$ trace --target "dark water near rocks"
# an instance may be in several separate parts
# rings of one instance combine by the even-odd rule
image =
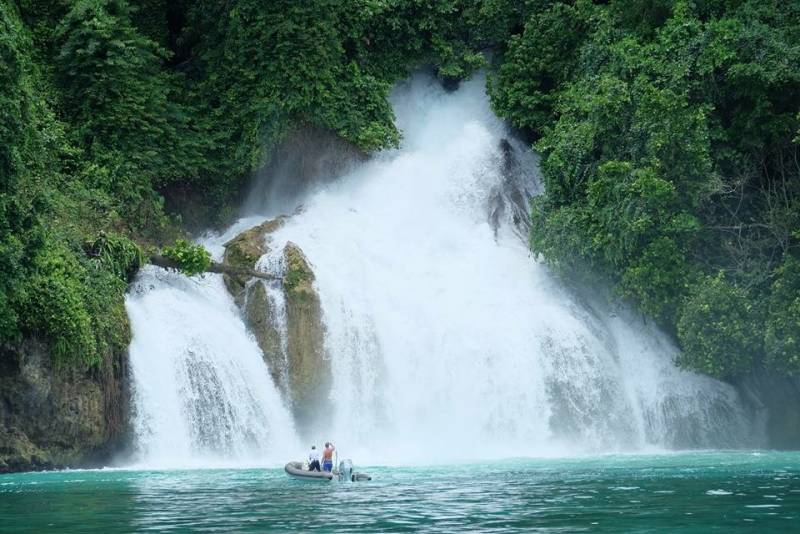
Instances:
[[[362,468],[375,476],[371,483],[306,482],[288,478],[281,469],[240,469],[172,471],[121,470],[71,471],[0,476],[0,532],[38,532],[56,530],[63,532],[204,531],[251,532],[276,531],[404,531],[451,532],[463,531],[614,532],[800,532],[800,453],[756,452],[703,452],[662,455],[609,456],[574,459],[528,459],[476,464],[440,466]]]

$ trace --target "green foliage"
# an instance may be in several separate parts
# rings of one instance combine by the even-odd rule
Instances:
[[[19,145],[26,141],[25,123],[29,114],[28,94],[30,90],[24,77],[25,59],[21,50],[28,44],[11,6],[3,3],[0,7],[0,64],[0,93],[2,99],[0,109],[3,119],[0,123],[0,178],[3,192],[7,192],[21,167]]]
[[[129,280],[144,263],[144,256],[140,247],[134,242],[123,236],[101,232],[95,239],[86,242],[84,246],[87,255],[97,268],[105,270],[124,280]]]
[[[195,41],[196,67],[202,79],[198,85],[209,117],[220,127],[216,140],[236,156],[230,163],[238,174],[264,163],[265,150],[280,137],[288,120],[296,117],[327,127],[366,151],[396,146],[400,139],[387,98],[392,83],[407,73],[410,67],[429,61],[437,65],[442,77],[461,79],[482,63],[482,57],[468,46],[466,26],[456,22],[466,3],[453,0],[385,2],[381,1],[337,2],[318,0],[308,2],[237,0],[222,6],[216,2],[199,2],[188,12],[190,23],[184,42]]]
[[[36,49],[34,43],[47,38],[51,18],[62,6],[51,6],[55,12],[43,10],[35,16],[36,42],[23,23],[19,13],[7,3],[0,4],[0,55],[2,59],[0,93],[0,154],[2,181],[0,192],[0,343],[14,343],[25,337],[34,337],[48,342],[54,359],[58,364],[86,367],[97,365],[113,351],[124,351],[131,335],[123,306],[126,282],[142,260],[137,246],[129,239],[114,232],[103,232],[107,224],[130,229],[119,216],[120,200],[113,198],[94,177],[100,167],[84,158],[83,153],[72,144],[67,133],[74,131],[54,113],[60,96],[51,82],[49,65],[39,66],[37,52],[45,56],[50,48]],[[25,9],[33,9],[33,2],[22,2]]]
[[[16,296],[26,316],[25,332],[48,341],[54,358],[60,364],[79,364],[87,367],[96,365],[113,350],[123,351],[129,342],[129,329],[124,310],[123,292],[126,286],[125,281],[58,242],[48,239],[34,258],[30,276],[24,292]]]
[[[529,129],[538,134],[555,119],[554,105],[557,94],[553,89],[570,78],[571,73],[577,68],[577,47],[585,40],[587,20],[591,15],[593,7],[590,2],[579,1],[574,3],[550,2],[528,18],[521,34],[511,35],[506,44],[506,50],[496,76],[490,79],[490,92],[494,109],[517,127]]]
[[[114,350],[123,350],[130,333],[122,304],[126,285],[142,263],[142,250],[183,236],[174,218],[165,213],[165,205],[179,206],[182,199],[199,199],[192,209],[225,218],[251,172],[266,163],[274,146],[293,122],[308,121],[332,130],[366,151],[397,145],[400,138],[387,97],[393,83],[419,65],[432,64],[444,80],[463,78],[484,62],[472,33],[482,22],[479,6],[460,0],[262,2],[250,0],[184,2],[109,0],[21,0],[0,3],[0,343],[15,343],[28,336],[47,340],[58,363],[93,366]],[[203,248],[180,240],[164,251],[189,274],[203,272],[211,259]]]
[[[660,237],[655,239],[645,247],[640,255],[632,260],[625,268],[620,285],[624,295],[631,298],[638,303],[641,310],[667,325],[673,324],[683,295],[691,291],[690,282],[693,277],[692,267],[674,239],[669,237]]]
[[[800,261],[790,256],[785,259],[784,263],[777,271],[777,276],[772,286],[772,291],[769,301],[769,309],[766,321],[765,350],[767,365],[780,371],[796,375],[800,372]]]
[[[800,2],[688,0],[480,0],[227,1],[21,0],[0,3],[0,343],[33,336],[48,340],[58,361],[92,365],[126,344],[129,334],[123,306],[124,287],[142,263],[141,248],[173,241],[182,231],[164,208],[193,198],[221,222],[252,172],[264,164],[291,125],[301,120],[329,129],[366,152],[398,145],[400,138],[387,98],[392,84],[420,66],[431,66],[443,81],[454,83],[484,64],[483,50],[492,51],[489,91],[494,109],[538,143],[546,194],[533,202],[531,248],[564,275],[607,281],[677,336],[685,350],[683,365],[728,378],[760,363],[797,373],[797,249],[800,238],[800,171],[797,139],[800,128]],[[164,250],[190,274],[202,272],[211,260],[203,248],[180,240]],[[763,307],[765,329],[755,318]],[[289,285],[303,281],[289,272]]]
[[[210,254],[202,245],[194,244],[182,239],[178,239],[172,246],[165,247],[162,252],[164,256],[172,260],[178,265],[178,269],[187,276],[191,276],[204,273],[211,264],[211,258]]]
[[[760,350],[758,337],[753,335],[758,329],[755,312],[748,296],[744,291],[728,282],[721,274],[701,280],[692,290],[691,296],[685,301],[678,324],[678,337],[684,349],[683,354],[678,358],[678,363],[690,368],[700,370],[710,375],[721,378],[732,378],[750,369],[753,364],[754,356]]]
[[[127,3],[121,0],[78,0],[61,22],[54,33],[54,41],[59,48],[55,59],[66,119],[77,126],[74,132],[79,145],[84,146],[101,162],[114,164],[117,152],[122,153],[127,165],[142,174],[151,175],[146,185],[164,186],[176,178],[191,179],[194,172],[193,161],[199,157],[198,146],[189,128],[185,111],[169,98],[171,91],[176,90],[174,77],[162,69],[162,64],[169,56],[168,52],[138,32],[133,25]]]
[[[34,92],[34,81],[31,75],[32,63],[28,53],[31,46],[31,39],[21,22],[15,6],[3,2],[0,6],[0,341],[18,339],[22,334],[25,318],[18,304],[17,294],[26,286],[26,256],[38,247],[41,233],[37,231],[38,223],[37,210],[43,202],[39,173],[43,162],[37,155],[44,151],[45,144],[38,127],[40,123],[37,113],[41,105]]]
[[[769,365],[792,369],[792,302],[790,267],[781,267],[784,258],[798,247],[800,219],[800,173],[798,147],[793,142],[798,130],[797,104],[800,100],[800,2],[693,2],[673,0],[598,3],[555,1],[532,2],[515,11],[499,0],[493,3],[525,22],[509,38],[489,93],[496,111],[538,138],[546,194],[533,203],[531,248],[564,275],[605,279],[679,338],[686,352],[682,364],[718,376],[731,377],[761,363],[765,346]],[[774,311],[766,335],[749,313],[769,301]]]

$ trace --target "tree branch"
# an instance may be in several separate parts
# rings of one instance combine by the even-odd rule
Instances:
[[[244,269],[231,266],[216,262],[212,262],[205,272],[220,274],[225,274],[231,276],[236,276],[253,277],[268,280],[276,280],[281,278],[273,274],[248,269]],[[164,256],[156,254],[150,257],[149,262],[153,265],[163,268],[168,269],[180,270],[178,264],[172,260]]]

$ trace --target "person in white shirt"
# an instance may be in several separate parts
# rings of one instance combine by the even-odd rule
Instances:
[[[309,458],[309,471],[321,471],[320,460],[320,455],[313,444],[309,454],[308,460]]]

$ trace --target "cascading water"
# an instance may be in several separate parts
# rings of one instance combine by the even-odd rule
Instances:
[[[137,461],[149,466],[181,467],[188,466],[275,464],[292,455],[298,448],[291,417],[269,376],[258,347],[246,330],[218,275],[191,279],[148,266],[143,270],[130,292],[126,303],[134,334],[130,348],[132,377],[134,389],[134,426]]]
[[[261,264],[273,263],[287,240],[299,245],[313,265],[327,331],[326,348],[333,367],[330,434],[357,457],[385,461],[422,461],[447,458],[556,454],[572,451],[742,445],[748,439],[749,421],[732,388],[714,380],[676,369],[672,362],[676,350],[659,332],[624,312],[579,299],[563,289],[531,255],[518,230],[526,215],[524,197],[537,187],[534,178],[517,172],[536,164],[515,165],[509,154],[530,159],[489,109],[481,78],[468,82],[455,93],[447,94],[436,83],[420,77],[396,91],[394,103],[404,140],[401,150],[382,154],[345,177],[316,190],[286,225],[271,236],[272,251]]]
[[[749,444],[751,420],[730,386],[673,367],[674,348],[662,334],[622,310],[612,310],[598,299],[579,298],[561,287],[530,254],[524,241],[527,199],[538,187],[535,178],[520,171],[533,168],[535,156],[507,137],[506,129],[490,111],[480,78],[449,94],[420,76],[396,90],[394,105],[404,137],[402,149],[382,153],[334,182],[328,180],[307,194],[302,208],[271,236],[271,251],[258,264],[265,270],[279,267],[284,243],[297,243],[313,266],[326,330],[325,348],[333,373],[328,428],[319,429],[320,439],[333,438],[341,450],[361,462],[391,463],[680,447],[728,447]],[[144,461],[171,463],[187,458],[241,458],[276,462],[300,455],[289,412],[218,276],[196,280],[146,269],[127,298],[134,334],[131,353],[135,392],[137,442]],[[271,204],[263,215],[242,220],[224,236],[205,242],[217,255],[224,240],[278,212],[293,213],[296,206]]]

